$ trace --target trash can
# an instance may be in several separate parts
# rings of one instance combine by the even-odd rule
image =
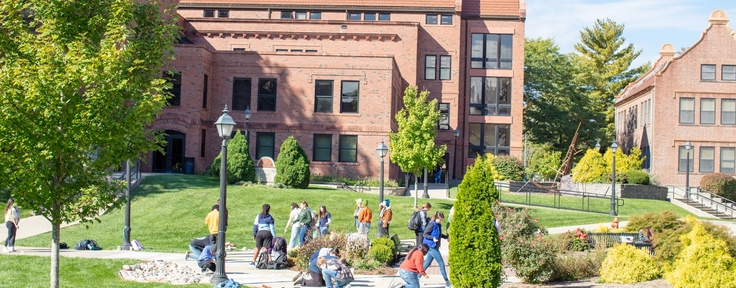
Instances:
[[[184,162],[184,173],[187,174],[193,174],[194,166],[194,158],[192,157],[185,157]]]

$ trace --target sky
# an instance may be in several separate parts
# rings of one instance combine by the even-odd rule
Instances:
[[[659,56],[660,47],[667,43],[672,44],[678,52],[684,47],[690,47],[699,39],[703,31],[708,27],[709,14],[719,8],[726,12],[730,21],[728,25],[732,28],[736,28],[736,0],[527,0],[526,38],[553,38],[558,45],[562,53],[574,52],[574,43],[579,43],[579,32],[586,27],[592,27],[596,20],[608,18],[625,26],[623,36],[627,43],[632,43],[637,50],[642,50],[641,54],[632,64],[632,68],[656,60]]]

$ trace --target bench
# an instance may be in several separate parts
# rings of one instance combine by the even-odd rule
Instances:
[[[415,245],[414,241],[407,240],[403,241],[400,240],[397,234],[394,234],[390,239],[394,242],[395,246],[395,251],[394,262],[398,261],[402,256],[406,255],[409,251],[415,247]]]
[[[650,254],[654,255],[654,250],[651,242],[646,242],[640,241],[638,233],[588,233],[586,237],[588,241],[588,245],[592,248],[596,248],[598,246],[605,248],[609,248],[618,243],[625,243],[630,245],[634,245],[637,249],[646,249]]]

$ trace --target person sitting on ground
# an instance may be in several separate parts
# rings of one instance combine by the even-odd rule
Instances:
[[[208,236],[204,236],[204,237],[195,238],[190,242],[189,247],[190,251],[187,252],[185,256],[185,260],[188,260],[190,257],[195,259],[199,258],[199,257],[203,250],[208,244],[209,246],[209,241]]]
[[[321,257],[328,259],[339,259],[340,255],[339,249],[326,248],[322,248],[314,252],[310,259],[308,270],[308,275],[304,276],[302,271],[296,276],[294,278],[294,285],[300,285],[303,287],[320,287],[325,286],[324,279],[322,275],[322,270],[317,264],[318,259]]]
[[[270,214],[270,204],[262,204],[262,212],[256,216],[253,227],[253,238],[256,242],[256,248],[253,255],[253,261],[249,264],[254,267],[262,248],[266,247],[268,249],[272,247],[273,240],[276,236],[274,219]],[[266,253],[268,258],[269,263],[271,261],[270,257],[270,253]]]
[[[400,277],[407,283],[402,287],[407,288],[416,288],[420,287],[419,278],[420,275],[426,277],[424,278],[429,278],[425,271],[423,263],[424,261],[424,257],[427,253],[429,249],[427,244],[422,243],[419,247],[414,249],[410,250],[406,258],[400,266],[399,273]]]
[[[214,252],[216,252],[216,248],[210,247],[210,245],[205,246],[197,260],[198,266],[202,269],[201,272],[204,273],[208,270],[214,272],[216,269],[215,259],[216,259]]]
[[[318,266],[322,269],[322,274],[327,288],[344,288],[355,279],[350,268],[347,267],[345,263],[345,259],[331,259],[324,257],[320,257],[317,262]],[[336,281],[334,287],[333,285],[332,280]]]

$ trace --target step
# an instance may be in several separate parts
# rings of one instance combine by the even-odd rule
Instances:
[[[725,214],[705,205],[703,205],[698,202],[690,200],[683,198],[675,198],[675,200],[677,200],[690,206],[700,210],[711,215],[720,219],[729,220],[734,220],[727,214]]]

